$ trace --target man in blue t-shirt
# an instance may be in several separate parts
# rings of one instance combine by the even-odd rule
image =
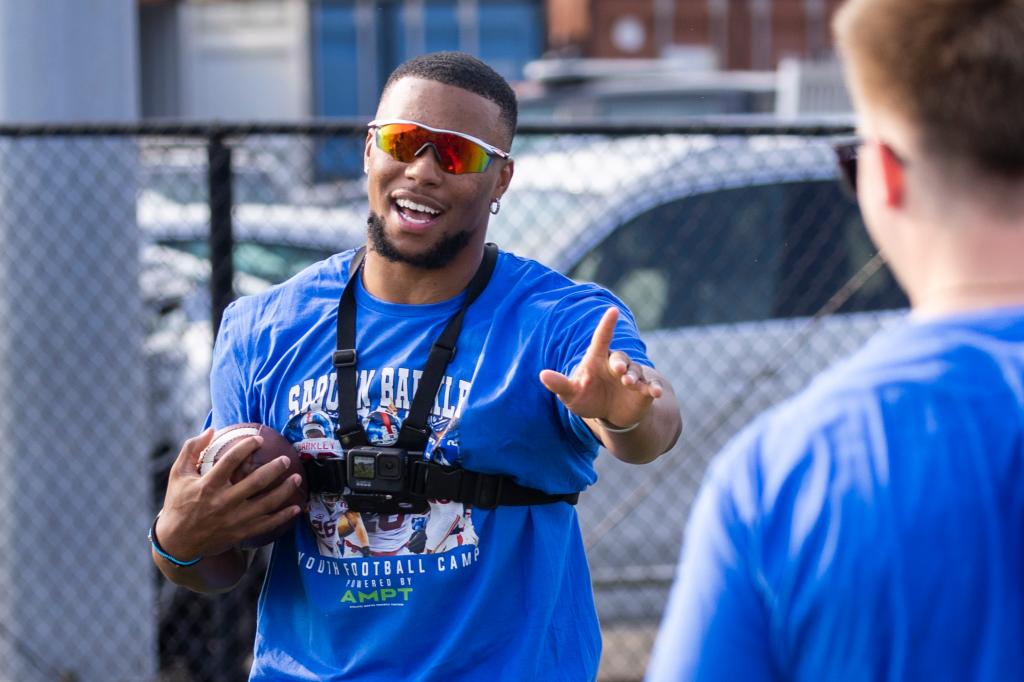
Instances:
[[[858,119],[859,140],[836,147],[847,178],[854,186],[869,232],[912,302],[911,316],[881,334],[851,359],[818,378],[806,391],[763,416],[738,436],[712,464],[690,518],[677,578],[648,671],[648,680],[1024,680],[1024,127],[1024,4],[1017,0],[913,2],[906,0],[850,0],[838,13],[835,26]]]
[[[168,579],[198,591],[228,590],[242,578],[252,554],[238,548],[239,541],[293,520],[273,550],[261,597],[251,680],[587,680],[596,677],[600,638],[574,497],[596,480],[593,461],[601,444],[625,462],[646,463],[673,447],[682,426],[673,390],[652,367],[630,312],[613,295],[594,285],[578,284],[532,261],[485,246],[487,223],[514,175],[509,150],[516,125],[516,98],[505,80],[477,59],[460,53],[437,53],[405,62],[388,80],[365,143],[370,213],[365,257],[351,250],[334,256],[261,295],[237,300],[224,315],[214,354],[211,427],[254,421],[271,426],[292,442],[304,460],[311,491],[308,509],[284,505],[302,477],[274,484],[286,466],[276,459],[233,486],[229,474],[261,441],[242,439],[201,479],[194,471],[195,458],[212,439],[212,429],[185,444],[170,476],[165,502],[152,532],[154,560]],[[399,469],[423,488],[415,500],[382,492]],[[462,314],[454,355],[439,340]],[[335,344],[354,317],[354,349]]]

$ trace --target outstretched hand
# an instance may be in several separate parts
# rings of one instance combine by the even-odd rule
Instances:
[[[570,378],[553,370],[542,370],[540,380],[547,389],[554,393],[569,410],[583,418],[602,419],[615,426],[626,427],[641,421],[647,414],[654,400],[662,396],[664,389],[660,380],[652,371],[633,361],[622,351],[609,352],[619,314],[618,308],[611,306],[605,312],[595,330],[588,350]]]

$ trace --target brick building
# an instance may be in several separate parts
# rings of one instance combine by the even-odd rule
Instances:
[[[773,70],[782,58],[791,56],[807,59],[826,57],[831,53],[830,18],[843,0],[547,0],[548,42],[553,53],[594,58],[650,58],[664,56],[680,50],[704,49],[710,52],[716,65],[729,70]]]

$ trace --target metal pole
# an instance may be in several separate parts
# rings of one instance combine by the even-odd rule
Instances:
[[[234,299],[233,280],[234,275],[232,254],[233,248],[232,221],[232,150],[225,142],[223,132],[213,131],[208,138],[208,196],[210,215],[209,249],[211,268],[210,284],[211,296],[211,320],[215,339],[225,308]]]
[[[153,519],[148,459],[152,416],[148,411],[144,331],[151,319],[140,289],[140,237],[137,225],[138,143],[130,139],[7,139],[0,141],[0,396],[0,430],[4,435],[0,463],[0,679],[33,682],[61,680],[152,680],[158,671],[154,568],[142,539]],[[134,0],[34,0],[30,2],[0,2],[0,121],[31,124],[105,121],[128,126],[138,119],[138,2]],[[54,448],[43,443],[48,432],[60,443]]]

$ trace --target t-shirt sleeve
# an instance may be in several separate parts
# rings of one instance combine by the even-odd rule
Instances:
[[[653,368],[653,364],[647,355],[646,347],[640,337],[634,317],[624,303],[608,291],[596,285],[582,285],[576,287],[573,293],[563,298],[552,313],[553,325],[550,336],[547,368],[570,376],[586,354],[599,321],[609,306],[617,306],[620,311],[610,350],[624,352],[635,362]],[[563,424],[588,448],[597,448],[600,443],[581,417],[572,413],[559,402]]]
[[[682,680],[736,680],[753,681],[777,679],[771,655],[767,609],[755,557],[755,546],[746,512],[753,507],[754,459],[748,456],[753,440],[747,437],[722,454],[709,471],[690,516],[678,570],[647,673],[647,682],[662,682]]]
[[[251,386],[248,378],[250,335],[243,321],[245,316],[240,313],[240,308],[236,300],[226,308],[218,333],[214,348],[210,380],[212,410],[205,425],[218,428],[237,423],[261,421],[251,403]]]

